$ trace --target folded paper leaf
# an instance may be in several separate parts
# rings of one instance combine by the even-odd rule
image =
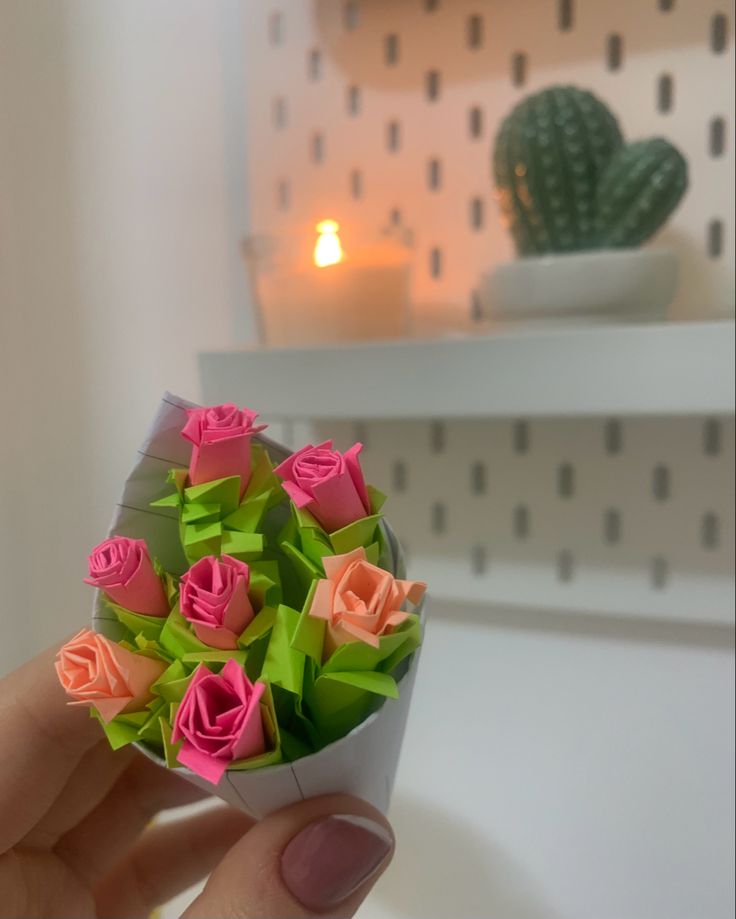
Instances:
[[[179,507],[181,542],[190,565],[208,555],[217,556],[224,553],[244,561],[250,561],[260,557],[265,547],[264,535],[260,531],[265,513],[284,498],[266,450],[260,444],[251,444],[252,472],[248,486],[242,495],[240,476],[231,476],[188,486],[187,471],[180,469],[170,469],[168,480],[175,486],[175,493],[153,502],[152,507]]]

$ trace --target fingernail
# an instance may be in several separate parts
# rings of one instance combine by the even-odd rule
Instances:
[[[377,872],[393,848],[393,838],[385,827],[368,818],[352,815],[332,815],[310,823],[289,841],[281,856],[281,873],[285,884],[295,898],[309,909],[317,912],[328,910],[346,899]]]

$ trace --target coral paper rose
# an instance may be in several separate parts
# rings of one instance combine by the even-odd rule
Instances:
[[[161,579],[155,572],[144,540],[115,536],[96,546],[88,558],[89,576],[85,581],[105,592],[113,602],[133,612],[154,616],[167,616],[170,610]]]
[[[420,601],[426,589],[423,583],[395,579],[390,573],[367,562],[365,549],[361,547],[349,553],[323,559],[326,578],[318,581],[308,615],[327,621],[325,645],[327,656],[338,646],[351,641],[361,640],[375,647],[379,644],[379,636],[390,633],[409,616],[400,609],[406,600],[415,604]]]
[[[104,721],[108,722],[122,713],[142,711],[153,697],[150,688],[167,667],[163,662],[130,651],[91,630],[83,629],[60,649],[55,665],[62,687],[73,700],[69,704],[94,706]]]
[[[298,509],[306,508],[328,533],[332,533],[370,514],[370,502],[359,460],[362,444],[357,443],[343,454],[333,448],[333,441],[329,440],[317,446],[307,446],[295,453],[276,468],[275,472],[284,480],[283,487]]]
[[[254,617],[254,612],[248,596],[250,573],[248,564],[224,554],[219,559],[213,556],[206,557],[197,562],[182,576],[180,584],[180,603],[182,615],[191,622],[198,639],[211,647],[226,650],[237,649],[237,639]]]
[[[231,761],[250,758],[266,752],[260,703],[265,687],[263,683],[252,684],[239,664],[231,658],[217,675],[201,664],[194,673],[175,717],[172,735],[172,742],[184,741],[177,757],[179,762],[213,784],[217,784]]]
[[[266,425],[254,425],[257,413],[247,408],[240,409],[233,403],[204,408],[188,409],[188,421],[180,433],[193,444],[192,455],[189,470],[189,480],[193,486],[232,476],[240,476],[241,482],[240,495],[244,494],[251,476],[251,436],[264,429]]]

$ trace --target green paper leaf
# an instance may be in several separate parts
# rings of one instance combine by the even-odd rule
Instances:
[[[246,533],[255,533],[267,508],[268,494],[262,494],[250,499],[246,498],[244,502],[234,511],[224,518],[224,527]]]
[[[191,629],[189,623],[182,615],[177,605],[171,612],[161,633],[160,642],[164,649],[179,659],[186,654],[206,652],[214,649],[199,640]]]
[[[177,754],[181,748],[182,742],[172,743],[171,739],[172,729],[171,725],[164,716],[160,716],[159,721],[166,764],[169,769],[181,768],[177,758]]]
[[[322,669],[323,673],[346,671],[373,671],[378,669],[383,660],[393,654],[395,650],[407,641],[408,636],[403,633],[396,633],[380,636],[378,648],[360,640],[352,641],[339,646],[325,663]]]
[[[324,578],[324,571],[319,568],[309,559],[300,552],[293,544],[287,543],[283,543],[280,547],[291,563],[292,569],[305,596],[306,595],[315,579]]]
[[[168,703],[177,703],[181,701],[188,685],[193,669],[185,667],[182,661],[176,659],[151,687],[151,691]]]
[[[315,662],[317,666],[321,665],[323,652],[326,624],[324,620],[309,615],[313,597],[319,581],[316,580],[312,582],[291,642],[292,647],[300,651]]]
[[[171,507],[178,508],[181,504],[181,496],[176,492],[173,493],[150,503],[150,507]]]
[[[251,475],[244,497],[247,500],[266,493],[270,507],[287,499],[281,487],[281,482],[274,472],[272,463],[267,451],[261,444],[252,442],[252,452]]]
[[[147,639],[157,641],[166,621],[166,617],[150,616],[130,611],[116,604],[103,594],[105,603],[115,614],[118,620],[135,636],[140,635]]]
[[[300,613],[282,604],[278,609],[272,628],[262,672],[262,678],[275,686],[279,686],[301,698],[304,674],[304,654],[291,646],[291,642],[298,623]]]
[[[189,504],[216,504],[220,506],[220,516],[223,517],[235,511],[240,503],[240,476],[233,476],[186,488],[184,492],[185,502]]]
[[[209,503],[189,503],[184,505],[181,511],[181,521],[186,524],[191,524],[196,522],[200,523],[218,521],[220,513],[220,505]]]
[[[205,652],[198,652],[185,654],[182,658],[183,663],[197,665],[200,663],[213,664],[225,664],[231,659],[235,660],[244,668],[247,655],[245,651],[212,649]],[[210,668],[215,672],[219,672],[219,668]]]
[[[265,636],[272,628],[277,616],[277,609],[269,607],[264,607],[254,618],[249,624],[238,640],[238,644],[242,647],[247,648],[255,641]]]
[[[226,530],[222,533],[221,544],[221,554],[227,554],[240,560],[247,561],[252,558],[257,558],[263,551],[265,542],[262,534],[237,532],[237,531]]]
[[[330,542],[335,554],[345,554],[359,547],[366,547],[377,541],[378,526],[382,518],[378,514],[368,517],[362,518],[335,532],[330,535]]]
[[[250,581],[248,593],[250,599],[256,609],[268,606],[277,607],[283,598],[278,562],[260,559],[250,563]]]
[[[384,494],[372,485],[367,485],[367,490],[372,514],[375,515],[379,514],[387,499],[385,494]]]
[[[388,674],[377,672],[334,672],[321,674],[316,682],[328,680],[347,686],[395,699],[399,697],[397,685],[394,679]]]
[[[184,548],[187,549],[196,545],[220,538],[222,534],[222,525],[220,521],[208,522],[188,524],[184,525]]]
[[[418,648],[422,641],[421,624],[418,616],[412,613],[410,617],[395,634],[404,634],[406,638],[405,642],[397,646],[394,652],[384,659],[379,667],[383,672],[392,673],[401,662]]]

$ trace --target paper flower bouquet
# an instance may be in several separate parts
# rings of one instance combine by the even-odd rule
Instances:
[[[62,647],[55,666],[71,704],[90,706],[114,749],[134,742],[144,753],[257,816],[305,796],[334,791],[354,792],[384,809],[388,806],[411,693],[421,635],[421,604],[426,585],[404,580],[400,548],[380,512],[384,496],[364,483],[357,444],[342,454],[329,441],[291,454],[263,437],[254,412],[231,405],[198,408],[167,394],[124,490],[108,538],[90,553],[88,583],[97,589],[92,629],[84,629]]]

